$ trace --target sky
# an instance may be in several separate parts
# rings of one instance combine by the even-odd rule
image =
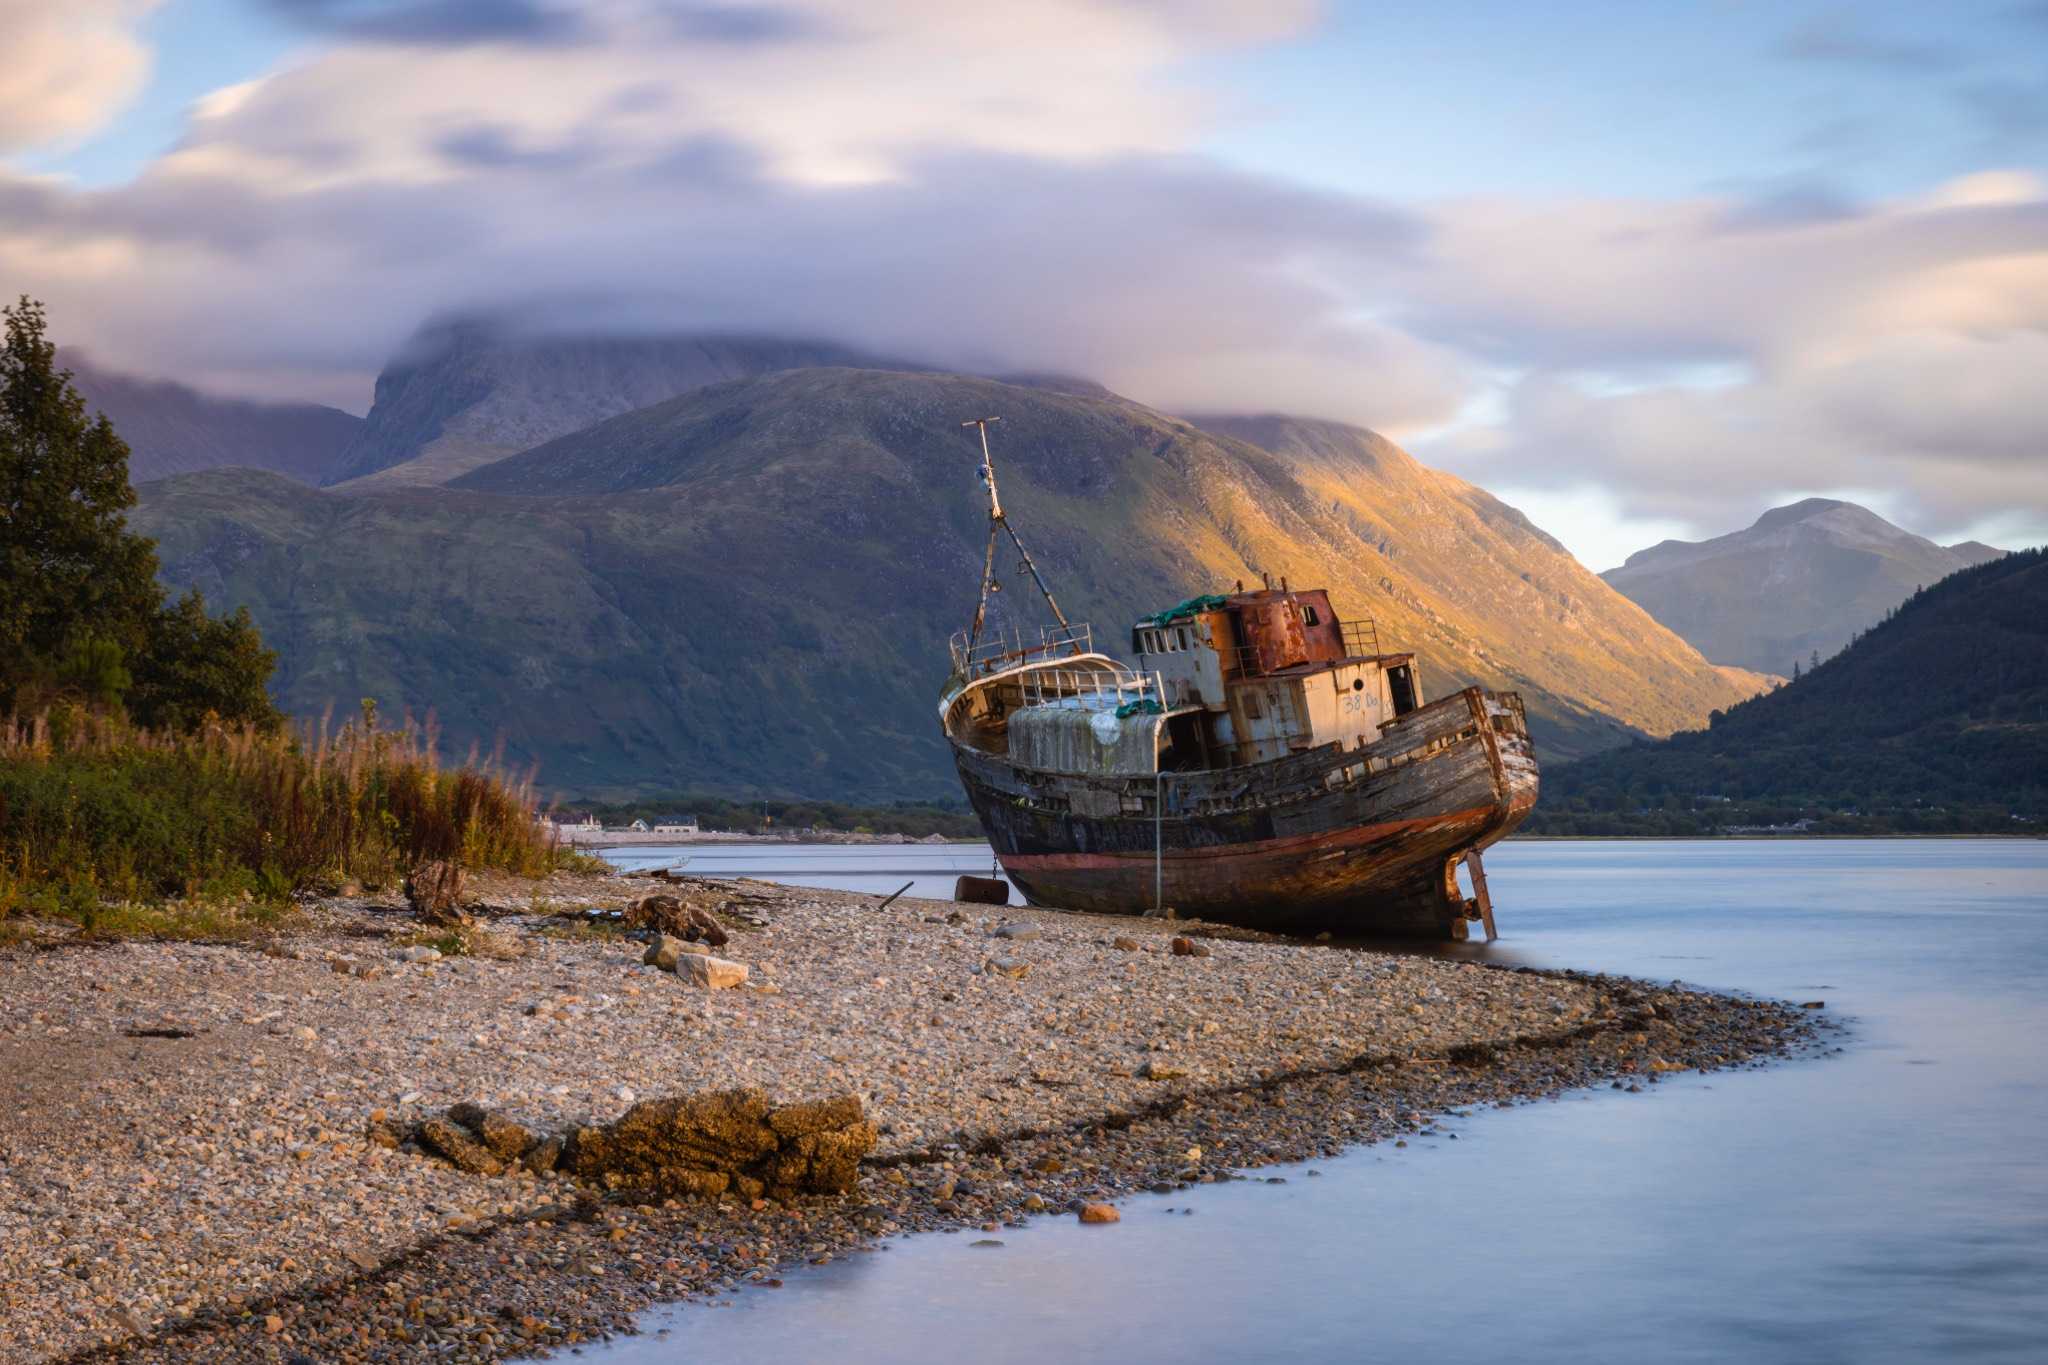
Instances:
[[[870,0],[1,0],[0,293],[44,298],[59,339],[107,366],[249,397],[312,399],[364,411],[377,370],[426,321],[476,311],[569,330],[796,332],[964,369],[1065,370],[1173,412],[1284,411],[1366,424],[1521,507],[1596,570],[1664,537],[1718,535],[1801,495],[1847,496],[1936,539],[2048,542],[2048,1],[1923,4],[1759,2],[1388,5],[1285,0],[1043,0],[1012,6]]]

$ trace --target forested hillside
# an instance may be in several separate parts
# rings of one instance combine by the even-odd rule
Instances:
[[[1811,832],[2041,832],[2048,829],[2048,552],[2037,548],[1965,570],[1919,592],[1840,654],[1795,681],[1716,716],[1709,728],[1629,746],[1545,771],[1543,799],[1524,831],[1549,834],[1708,833],[1743,827],[1805,825]]]

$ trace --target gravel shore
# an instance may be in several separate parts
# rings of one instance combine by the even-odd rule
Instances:
[[[484,886],[493,955],[400,961],[417,927],[400,907],[356,900],[318,902],[274,940],[235,945],[38,943],[0,954],[0,1360],[487,1360],[534,1352],[618,1332],[645,1305],[775,1282],[780,1267],[847,1254],[900,1230],[985,1226],[1415,1133],[1468,1105],[1508,1104],[1586,1084],[1648,1085],[1666,1071],[1754,1064],[1809,1037],[1811,1015],[1780,1005],[1592,976],[1544,974],[1239,935],[1200,926],[875,897],[746,882],[715,883],[748,985],[713,992],[641,963],[642,945],[560,912],[619,905],[658,888],[644,879],[569,876]],[[615,1119],[634,1099],[740,1085],[759,1086],[781,1103],[858,1093],[882,1136],[853,1196],[785,1203],[608,1201],[557,1178],[481,1178],[365,1139],[374,1118],[403,1123],[469,1099],[543,1127]],[[1170,951],[1184,934],[1207,955]]]

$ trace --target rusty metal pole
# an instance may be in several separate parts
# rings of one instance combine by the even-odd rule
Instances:
[[[1155,785],[1155,900],[1154,911],[1155,915],[1163,913],[1163,785],[1164,775],[1163,770],[1156,770]]]
[[[971,668],[973,651],[985,626],[987,602],[993,580],[994,562],[998,532],[998,523],[992,519],[990,525],[980,595],[969,635],[968,648],[968,667]]]
[[[1003,519],[986,433],[987,422],[998,421],[1000,417],[987,417],[961,423],[963,427],[974,426],[979,429],[983,458],[981,474],[989,494],[990,506],[989,534],[977,606],[969,634],[968,651],[970,668],[973,651],[985,626],[987,604],[994,579],[994,560],[999,528]]]
[[[1000,504],[987,437],[987,423],[1001,420],[997,415],[963,422],[962,427],[973,426],[978,428],[983,456],[982,475],[990,497],[990,513],[992,521],[1001,521],[1004,515]]]

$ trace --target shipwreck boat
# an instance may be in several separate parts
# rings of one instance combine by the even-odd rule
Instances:
[[[1481,851],[1516,827],[1537,800],[1538,768],[1519,695],[1470,687],[1426,703],[1416,656],[1383,650],[1372,622],[1340,620],[1325,589],[1292,590],[1286,582],[1191,598],[1133,624],[1134,667],[1096,650],[1090,628],[1068,622],[1001,508],[983,420],[981,473],[990,495],[989,551],[973,625],[955,637],[938,713],[966,793],[1008,878],[1033,905],[1118,913],[1164,912],[1273,930],[1466,939],[1475,920],[1495,937]],[[1031,640],[985,631],[999,536],[1007,533],[1054,619]],[[1465,896],[1456,873],[1465,864],[1474,894]]]

